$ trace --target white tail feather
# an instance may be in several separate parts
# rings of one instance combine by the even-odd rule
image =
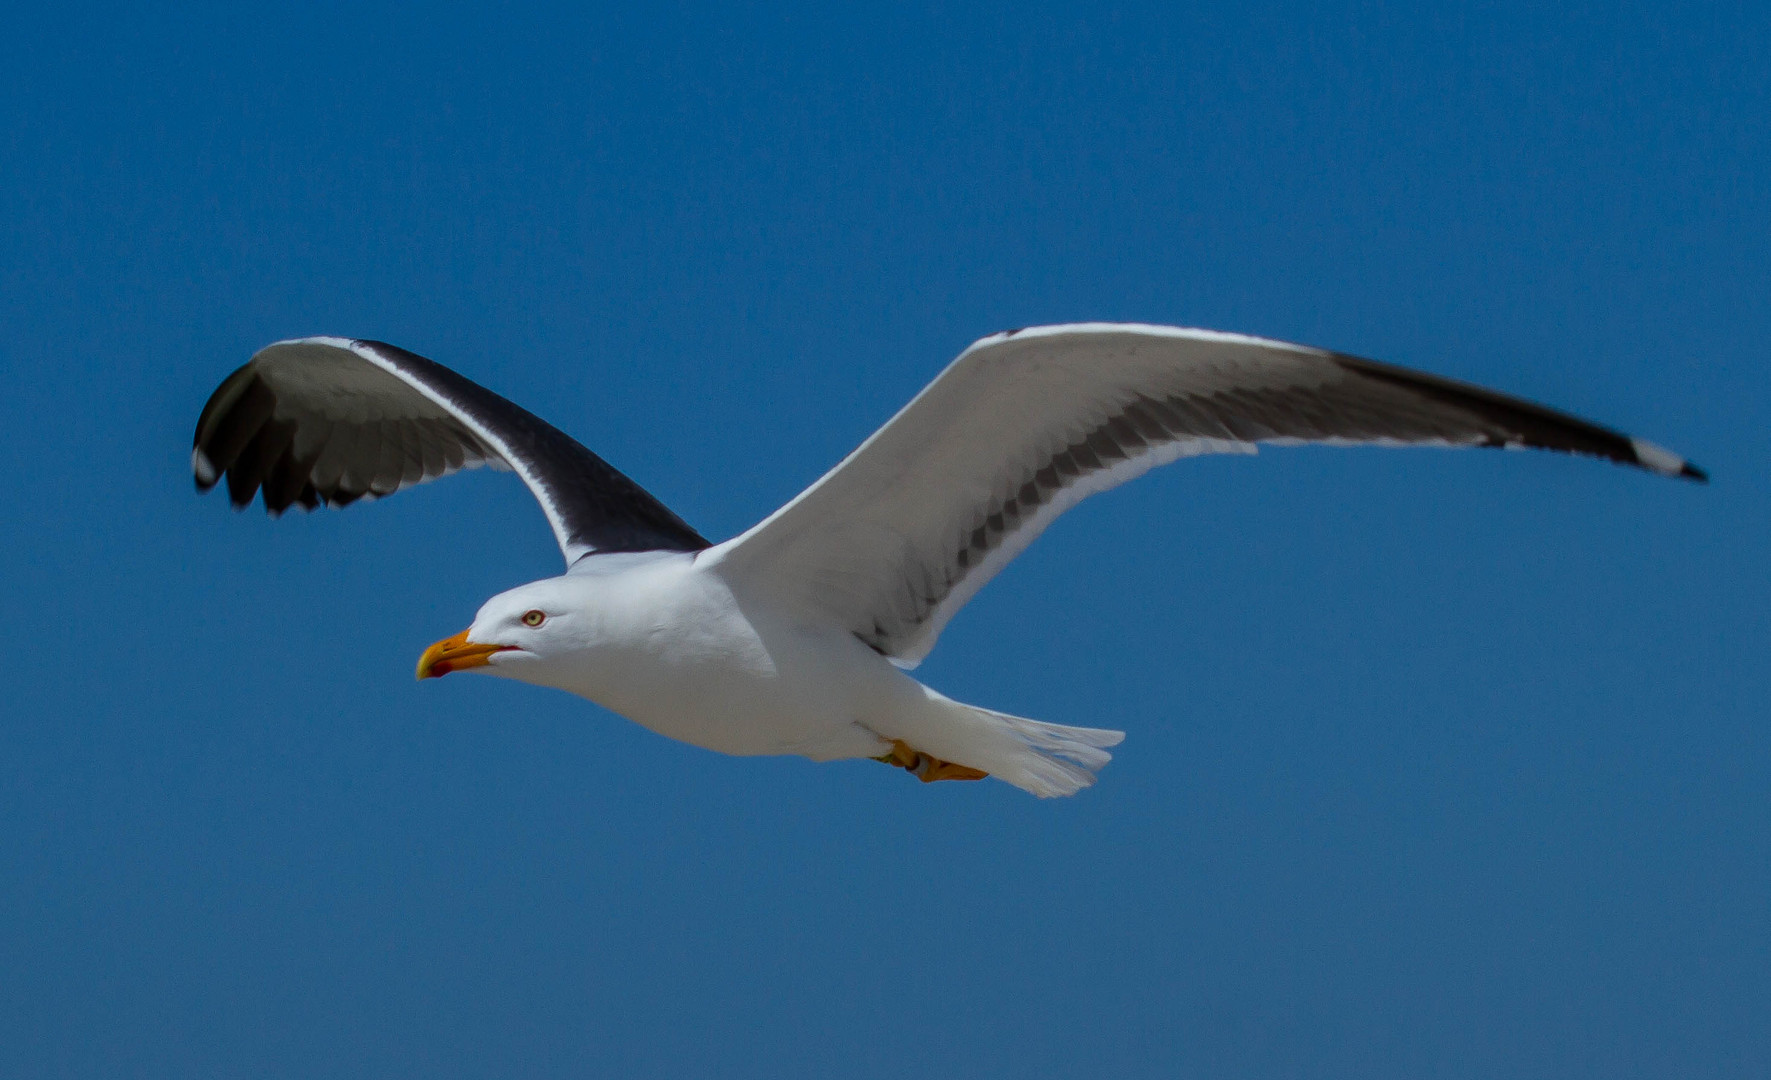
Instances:
[[[1105,748],[1117,745],[1124,739],[1124,732],[1044,723],[957,702],[923,686],[926,697],[919,707],[899,712],[888,720],[871,726],[887,738],[899,739],[936,758],[975,768],[1040,797],[1068,796],[1095,783],[1096,773],[1112,759]]]
[[[1097,773],[1113,756],[1104,748],[1118,745],[1126,735],[1120,731],[1050,724],[973,707],[973,711],[1009,728],[1022,742],[1024,750],[990,772],[1005,781],[1041,797],[1068,796],[1095,783]]]

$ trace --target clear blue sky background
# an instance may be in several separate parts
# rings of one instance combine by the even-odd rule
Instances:
[[[0,437],[6,673],[0,740],[0,1073],[8,1077],[727,1076],[1763,1077],[1771,1071],[1771,726],[1768,715],[1771,374],[1771,9],[1763,4],[1139,8],[909,7],[893,11],[359,5],[10,10],[0,40]],[[1313,450],[1180,464],[1073,512],[970,606],[920,673],[950,695],[1053,721],[1125,727],[1131,735],[1095,790],[1044,803],[998,783],[922,786],[875,764],[729,759],[660,739],[571,697],[483,678],[414,684],[413,659],[496,591],[558,570],[552,539],[519,483],[474,473],[378,504],[272,522],[192,494],[186,455],[196,413],[217,381],[267,341],[315,332],[381,337],[434,357],[536,409],[611,459],[714,538],[740,531],[818,476],[977,336],[1013,325],[1126,318],[1265,333],[1428,368],[1541,399],[1667,444],[1713,470],[1708,489],[1551,455]]]

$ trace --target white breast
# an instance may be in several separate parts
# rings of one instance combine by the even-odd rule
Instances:
[[[724,579],[697,566],[694,557],[681,554],[596,578],[587,603],[596,646],[532,679],[580,695],[667,737],[733,755],[804,753],[819,757],[851,757],[874,750],[874,740],[853,726],[872,700],[901,691],[897,684],[910,682],[853,635],[798,623],[765,606],[735,597]],[[840,752],[819,749],[834,744]]]

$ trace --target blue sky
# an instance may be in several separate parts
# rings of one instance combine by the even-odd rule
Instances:
[[[1762,5],[1291,6],[506,9],[354,6],[18,9],[0,38],[0,459],[10,484],[0,582],[10,632],[0,759],[0,1074],[19,1077],[728,1076],[1763,1077],[1771,1067],[1771,729],[1767,722],[1771,285],[1771,10]],[[1267,334],[1427,368],[1530,396],[1669,445],[1713,471],[1707,489],[1551,455],[1311,450],[1182,463],[1075,510],[971,604],[918,674],[952,696],[1043,719],[1131,732],[1096,789],[1048,804],[996,783],[921,786],[874,764],[728,759],[658,738],[571,697],[485,678],[413,683],[413,659],[496,591],[558,570],[541,516],[510,477],[473,473],[378,504],[272,522],[191,493],[187,441],[199,407],[220,378],[269,340],[320,332],[382,338],[431,356],[536,409],[629,472],[710,537],[737,533],[817,477],[976,337],[1013,325],[1126,318]]]

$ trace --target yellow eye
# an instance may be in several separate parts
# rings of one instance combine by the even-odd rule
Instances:
[[[531,610],[522,615],[522,622],[529,627],[539,627],[545,620],[546,616],[541,610]]]

